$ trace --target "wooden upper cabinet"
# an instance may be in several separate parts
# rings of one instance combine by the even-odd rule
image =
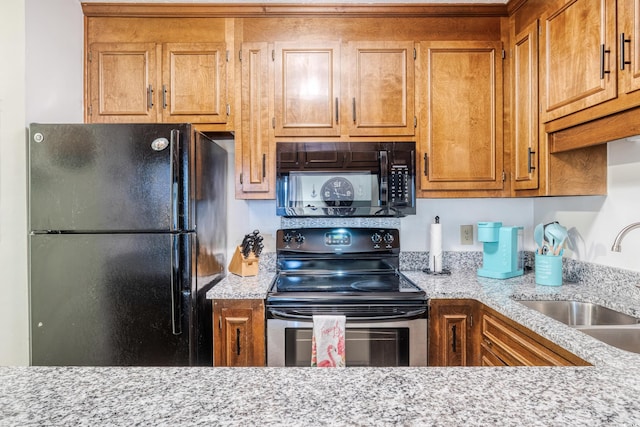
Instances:
[[[513,190],[528,190],[539,189],[539,159],[538,82],[538,21],[536,20],[515,37],[512,47],[512,68],[513,72],[512,85],[512,121],[513,155],[512,162]]]
[[[374,135],[379,136],[388,135],[393,136],[414,135],[415,131],[414,120],[415,116],[414,95],[414,71],[415,67],[414,52],[414,42],[394,41],[396,42],[349,42],[348,47],[349,64],[347,72],[349,85],[347,103],[348,107],[343,115],[349,124],[348,133],[352,136]]]
[[[545,122],[579,111],[617,97],[617,73],[616,0],[571,0],[562,5],[559,9],[546,13],[541,19],[541,119]]]
[[[419,101],[422,141],[423,162],[421,169],[421,190],[503,190],[503,147],[502,130],[503,126],[502,83],[502,44],[498,42],[457,41],[453,42],[422,42],[420,48]]]
[[[158,113],[157,104],[158,85],[157,64],[157,45],[153,43],[93,43],[90,47],[88,52],[89,68],[89,85],[90,99],[88,107],[88,113],[89,122],[97,123],[116,122],[126,122],[151,123],[156,122]]]
[[[619,42],[619,51],[620,87],[619,91],[627,94],[640,89],[640,0],[618,0]]]
[[[235,136],[240,146],[240,150],[236,157],[236,169],[240,171],[239,181],[240,193],[267,193],[274,190],[272,183],[272,164],[275,150],[270,131],[269,97],[270,93],[269,65],[270,59],[268,46],[266,42],[242,43],[241,56],[241,109],[240,114],[241,132]]]
[[[275,42],[275,49],[275,98],[274,102],[275,118],[275,136],[336,136],[340,135],[339,118],[340,74],[340,42],[329,42],[315,44],[292,42]]]
[[[165,43],[163,47],[163,55],[162,118],[164,122],[219,123],[225,123],[227,119],[226,72],[226,50],[225,43]]]
[[[224,43],[124,43],[92,43],[88,55],[89,65],[88,81],[90,102],[87,115],[88,122],[144,123],[163,122],[227,123],[226,52]]]

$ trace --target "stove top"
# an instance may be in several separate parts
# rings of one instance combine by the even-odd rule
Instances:
[[[291,300],[295,298],[318,301],[329,299],[333,301],[340,300],[347,302],[373,300],[383,300],[394,301],[400,299],[424,299],[426,293],[398,271],[399,257],[399,230],[391,229],[349,228],[315,228],[313,229],[291,229],[279,230],[277,234],[277,274],[269,290],[268,300],[273,301],[280,299]]]
[[[270,290],[273,293],[286,293],[291,292],[302,293],[317,292],[326,293],[331,292],[355,295],[363,295],[374,293],[385,293],[416,292],[420,289],[403,275],[397,272],[389,272],[391,273],[329,274],[299,275],[295,274],[280,274],[275,278]]]

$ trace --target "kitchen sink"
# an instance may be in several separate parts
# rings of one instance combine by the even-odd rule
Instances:
[[[640,353],[640,319],[596,304],[577,301],[566,301],[544,300],[539,301],[519,300],[518,302],[530,308],[561,322],[573,327],[590,336],[609,345],[631,352]]]
[[[640,324],[640,319],[605,307],[597,304],[588,303],[577,301],[557,301],[553,300],[527,301],[522,300],[518,302],[532,309],[570,326],[616,325],[627,325]]]
[[[640,328],[632,327],[621,327],[607,326],[609,327],[585,328],[579,328],[580,331],[600,341],[620,349],[636,353],[640,353]]]

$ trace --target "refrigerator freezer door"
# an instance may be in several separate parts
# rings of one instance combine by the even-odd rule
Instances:
[[[31,124],[29,137],[30,187],[30,230],[35,231],[156,231],[183,230],[180,219],[184,220],[186,206],[182,207],[188,174],[181,172],[187,170],[190,125],[147,124]],[[172,137],[179,140],[171,144]]]
[[[82,234],[30,235],[31,275],[30,289],[31,309],[31,359],[33,365],[87,365],[106,366],[110,365],[171,366],[190,364],[189,336],[192,332],[188,321],[193,305],[191,301],[190,258],[193,238],[191,234]]]

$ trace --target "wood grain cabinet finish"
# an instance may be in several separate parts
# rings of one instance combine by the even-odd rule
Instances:
[[[580,358],[523,326],[506,317],[476,300],[468,299],[432,299],[429,303],[430,307],[429,328],[429,366],[585,366],[589,364]]]
[[[513,150],[512,165],[513,187],[514,191],[523,190],[533,190],[539,188],[539,164],[540,154],[539,145],[538,94],[538,21],[536,20],[527,27],[523,31],[516,35],[510,50],[512,54],[511,127],[511,133]]]
[[[266,362],[265,337],[265,313],[263,300],[213,300],[213,326],[214,366],[240,367],[247,366],[265,366]]]
[[[158,60],[157,45],[153,43],[93,43],[88,53],[88,71],[89,79],[88,83],[90,96],[88,108],[88,118],[91,123],[126,122],[153,123],[157,122],[158,108],[157,104],[158,82]]]
[[[617,73],[616,0],[573,0],[564,2],[559,8],[551,10],[541,17],[541,120],[545,122],[573,113],[615,98],[617,94]]]
[[[274,122],[274,136],[324,137],[341,136],[410,136],[415,134],[414,117],[414,43],[398,41],[362,41],[345,43],[345,50],[339,41],[322,41],[317,43],[301,42],[274,42],[275,77]]]
[[[485,366],[585,366],[590,364],[539,335],[487,307],[483,306],[481,310],[481,324],[480,328],[481,338],[480,350],[481,364]]]
[[[476,335],[474,327],[474,311],[477,305],[476,301],[466,300],[441,300],[435,299],[430,301],[429,345],[429,366],[472,366],[477,364],[475,360],[476,356],[475,339]]]
[[[341,54],[339,42],[324,41],[316,44],[293,42],[278,42],[274,44],[275,80],[274,119],[276,136],[336,136],[340,135],[339,116],[340,80],[340,64]]]
[[[226,72],[226,52],[224,43],[98,43],[91,44],[88,55],[89,64],[88,69],[89,104],[87,118],[90,123],[153,123],[157,122],[180,123],[227,123]]]
[[[218,123],[226,123],[228,114],[226,79],[226,43],[165,43],[163,47],[163,63],[161,105],[163,122]]]
[[[458,42],[420,42],[420,71],[418,85],[421,89],[419,97],[421,124],[423,122],[421,183],[421,190],[502,190],[504,186],[503,179],[503,159],[502,46],[501,42],[483,42],[462,41]]]
[[[640,89],[640,0],[618,0],[618,62],[620,87],[619,91],[627,95]]]
[[[265,42],[250,42],[242,44],[241,55],[241,89],[239,122],[240,132],[236,134],[236,144],[239,148],[236,155],[237,196],[242,198],[257,197],[272,197],[275,190],[274,182],[275,168],[274,164],[275,148],[271,127],[270,112],[270,81],[270,64],[269,45]]]
[[[353,136],[410,136],[415,134],[414,120],[415,116],[414,89],[415,77],[414,41],[386,41],[374,42],[360,41],[348,43],[349,66],[347,71],[348,91],[347,102],[343,109],[347,117],[343,114],[344,119],[348,126],[348,135]]]

